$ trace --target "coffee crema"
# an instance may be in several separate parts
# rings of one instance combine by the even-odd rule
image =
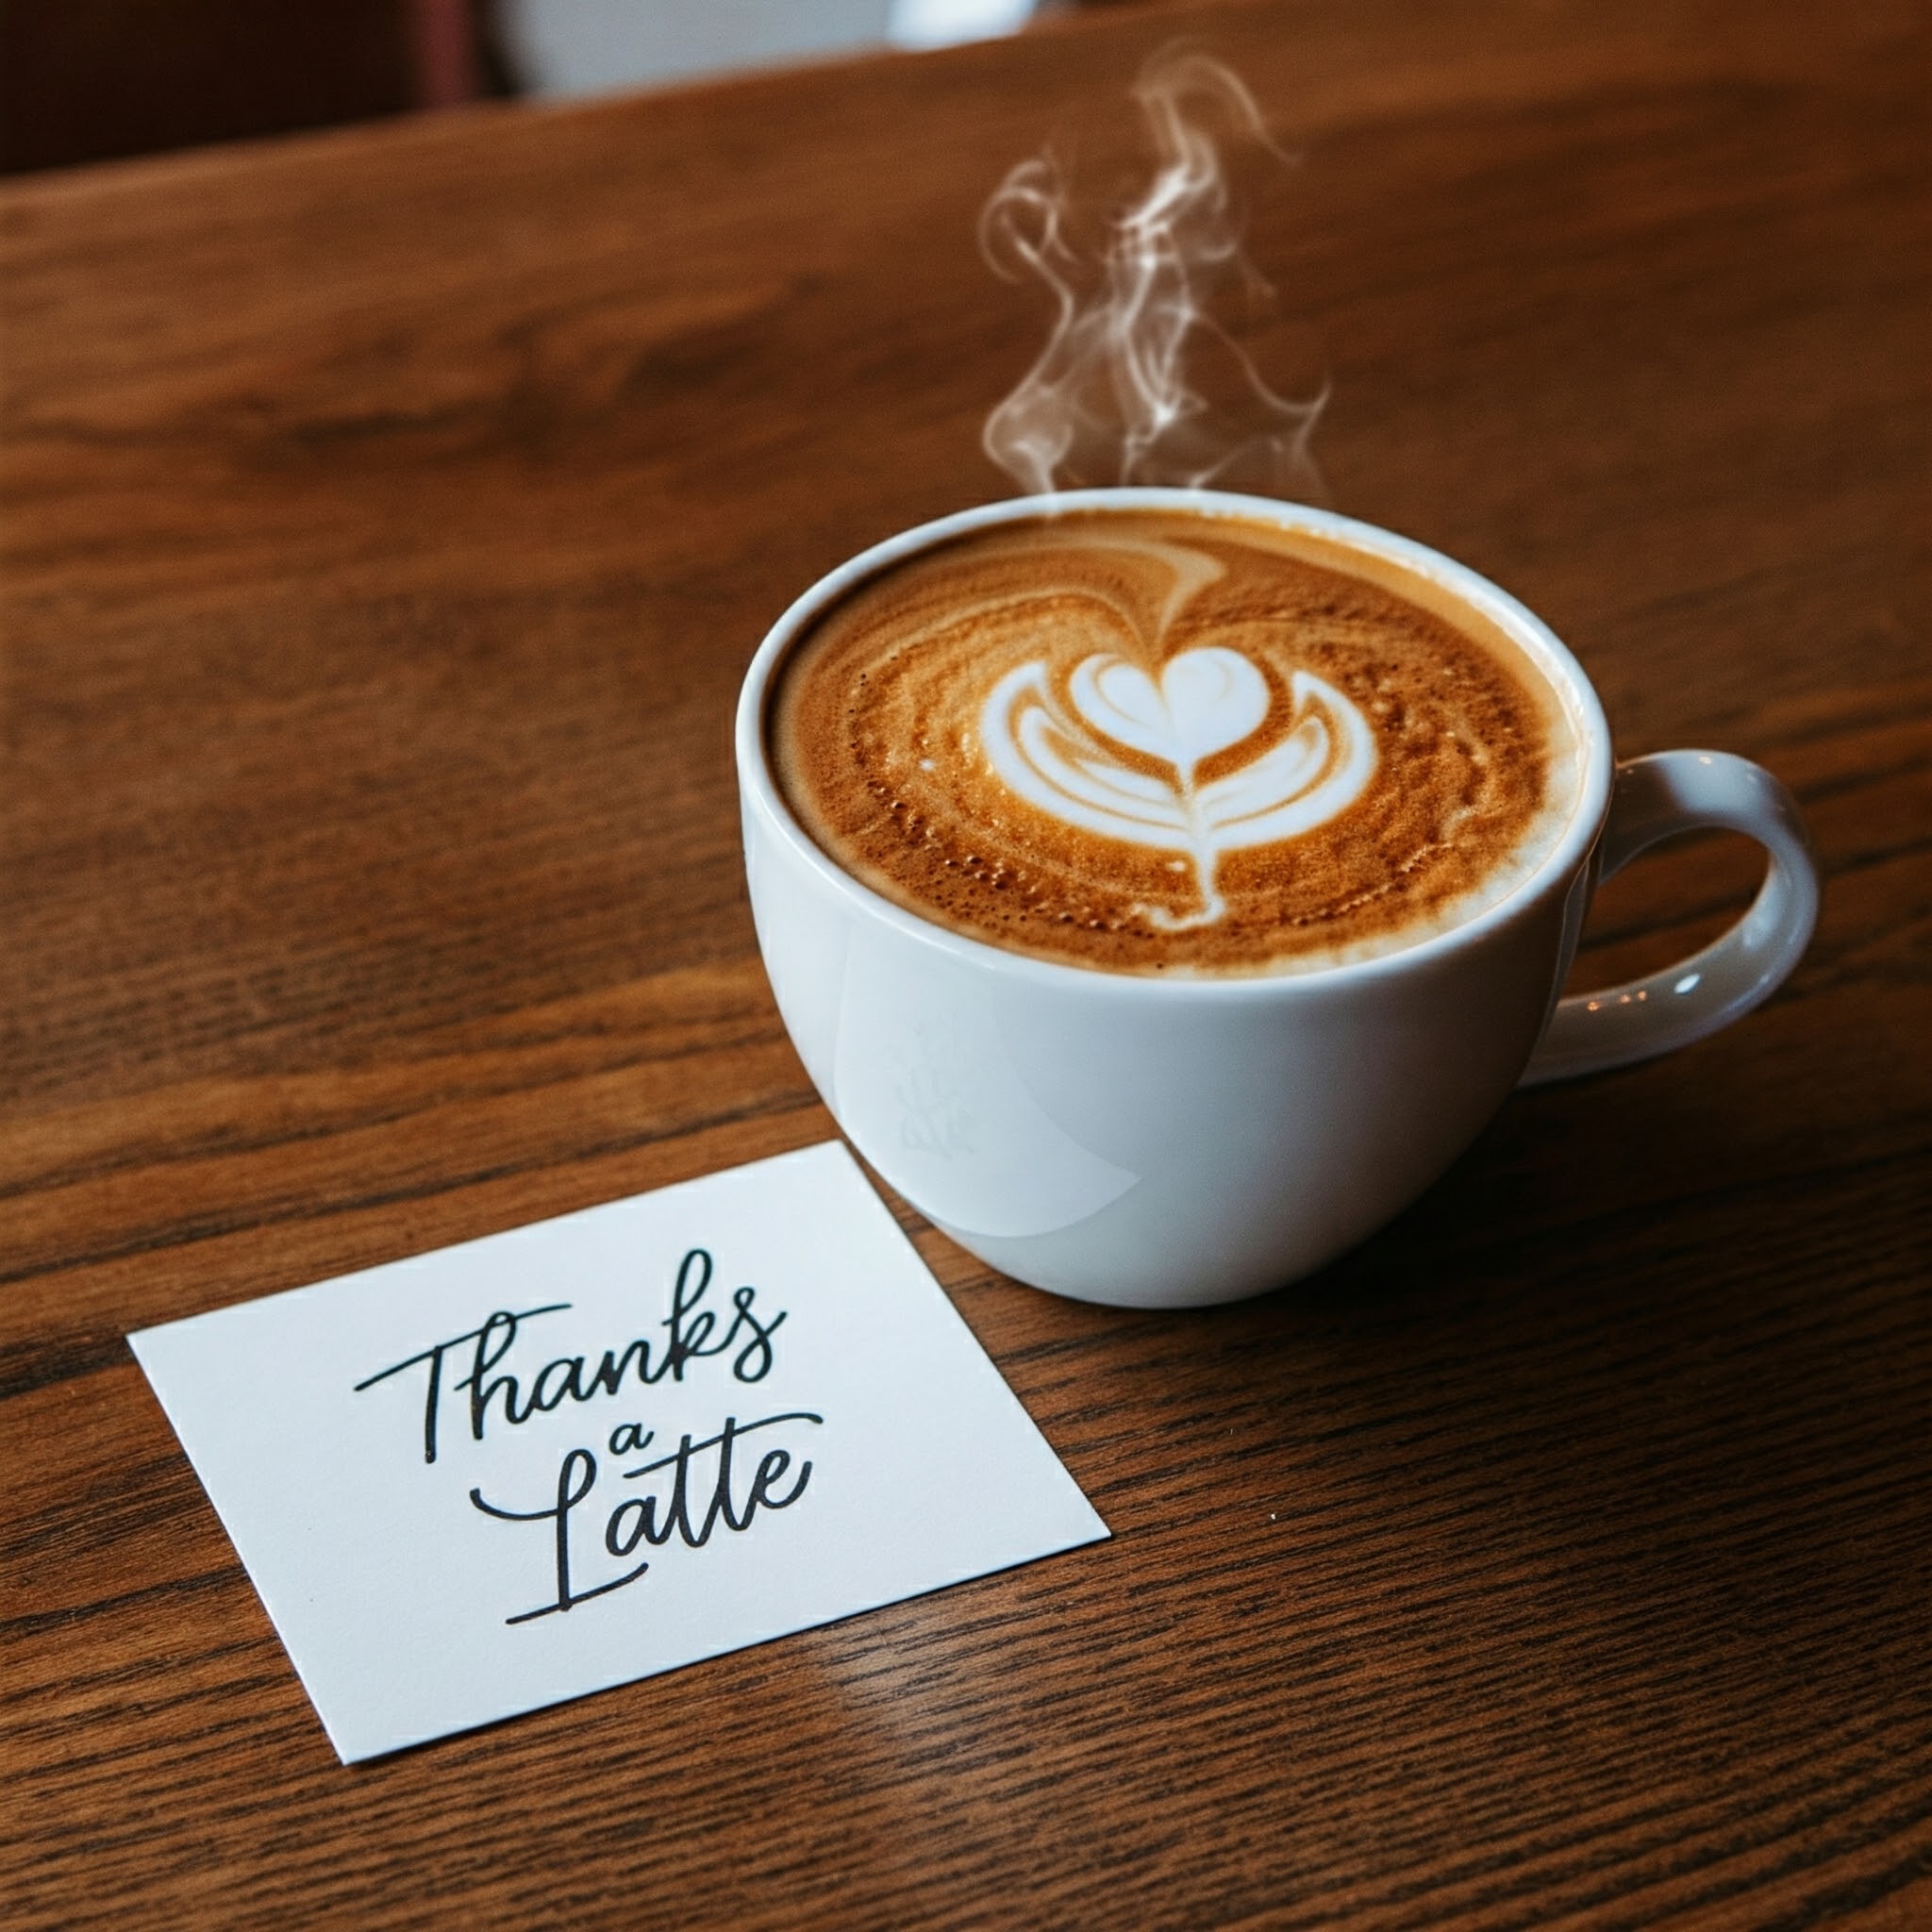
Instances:
[[[1232,976],[1312,970],[1394,950],[1469,919],[1526,878],[1559,839],[1576,794],[1577,742],[1557,693],[1520,646],[1438,584],[1334,540],[1205,511],[1084,510],[991,526],[914,555],[858,585],[805,630],[779,667],[766,718],[767,740],[782,793],[805,830],[841,868],[904,908],[968,936],[1042,958],[1126,973]]]

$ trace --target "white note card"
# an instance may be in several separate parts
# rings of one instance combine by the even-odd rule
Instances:
[[[356,1761],[841,1619],[1107,1537],[1107,1530],[841,1145],[827,1144],[134,1334],[129,1341],[255,1585],[341,1760]]]

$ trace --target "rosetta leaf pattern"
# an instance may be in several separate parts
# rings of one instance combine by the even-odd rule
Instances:
[[[1374,733],[1363,714],[1342,692],[1307,670],[1292,673],[1288,725],[1243,763],[1203,785],[1197,779],[1203,765],[1257,737],[1272,709],[1268,681],[1240,651],[1217,645],[1191,648],[1168,658],[1156,675],[1120,657],[1099,653],[1081,659],[1058,691],[1044,660],[1024,663],[1001,677],[982,707],[979,734],[991,766],[1011,792],[1066,824],[1120,842],[1174,853],[1193,876],[1199,906],[1181,915],[1160,907],[1140,908],[1154,924],[1177,930],[1216,922],[1227,908],[1216,883],[1220,858],[1227,852],[1293,840],[1333,819],[1361,796],[1377,765]]]

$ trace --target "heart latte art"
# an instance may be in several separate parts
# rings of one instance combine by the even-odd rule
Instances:
[[[1566,819],[1574,748],[1555,694],[1514,645],[1429,587],[1331,542],[1228,518],[1122,509],[995,526],[908,559],[861,586],[816,622],[780,669],[767,728],[786,800],[818,844],[857,877],[909,909],[994,944],[1077,963],[1132,972],[1245,974],[1306,970],[1408,944],[1494,902],[1546,854]]]
[[[1359,710],[1341,692],[1305,670],[1291,675],[1292,705],[1286,730],[1270,738],[1261,730],[1275,708],[1265,674],[1236,650],[1198,645],[1168,659],[1154,674],[1119,657],[1096,656],[1079,660],[1067,679],[1063,703],[1044,660],[1023,665],[1000,679],[980,713],[980,735],[991,766],[1019,797],[1076,827],[1124,842],[1186,854],[1203,901],[1200,910],[1177,918],[1162,906],[1137,908],[1159,929],[1174,930],[1221,919],[1227,906],[1213,883],[1222,852],[1284,841],[1324,823],[1355,802],[1375,769],[1374,736]],[[1253,746],[1249,760],[1210,782],[1199,782],[1202,765],[1237,746]]]

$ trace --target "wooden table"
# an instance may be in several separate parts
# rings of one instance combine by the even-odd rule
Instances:
[[[1315,0],[1109,11],[1007,43],[560,111],[497,110],[19,182],[6,188],[4,758],[0,758],[0,1919],[10,1924],[1380,1926],[1932,1924],[1932,1694],[1927,1669],[1926,828],[1922,8],[1756,0]],[[1458,553],[1541,608],[1593,671],[1624,751],[1708,741],[1765,759],[1804,799],[1830,875],[1822,931],[1792,985],[1748,1023],[1665,1062],[1520,1098],[1418,1208],[1312,1283],[1224,1312],[1148,1317],[1061,1303],[990,1275],[908,1215],[924,1256],[1116,1533],[1110,1543],[355,1770],[340,1770],[225,1538],[122,1341],[124,1331],[822,1140],[830,1125],[783,1037],[755,952],[739,868],[727,715],[763,626],[821,569],[892,529],[1006,489],[977,450],[979,421],[1032,357],[1044,315],[975,258],[974,211],[1006,167],[1057,134],[1101,180],[1138,142],[1124,92],[1147,51],[1183,28],[1232,60],[1307,163],[1258,216],[1255,247],[1334,377],[1318,447],[1338,505]],[[1755,866],[1724,843],[1641,868],[1602,906],[1590,973],[1659,964],[1727,919]]]

